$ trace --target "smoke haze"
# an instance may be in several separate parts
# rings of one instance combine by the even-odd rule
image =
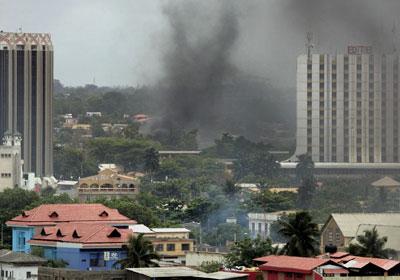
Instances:
[[[166,74],[165,83],[167,88],[164,96],[165,112],[165,123],[172,121],[179,127],[191,126],[204,128],[213,126],[218,109],[223,84],[235,75],[236,70],[231,62],[230,55],[238,35],[238,26],[237,17],[232,5],[227,2],[223,2],[216,7],[215,16],[211,18],[209,13],[202,14],[201,5],[190,2],[179,2],[182,5],[170,4],[163,9],[171,28],[171,40],[169,49],[166,53],[163,60]],[[202,30],[205,22],[213,26]]]
[[[208,133],[210,138],[224,131],[245,135],[258,140],[265,140],[268,131],[281,129],[293,131],[294,126],[296,57],[305,51],[305,39],[307,31],[314,34],[314,52],[344,53],[348,45],[372,45],[376,52],[392,52],[398,43],[396,26],[399,21],[400,1],[346,0],[319,0],[213,1],[205,2],[193,1],[170,1],[165,3],[162,10],[169,27],[165,50],[162,56],[163,88],[162,111],[163,127],[171,127],[175,126],[190,129],[199,129],[202,139]],[[251,117],[252,113],[257,114],[258,118]],[[261,103],[264,108],[264,113],[262,108],[257,108]]]

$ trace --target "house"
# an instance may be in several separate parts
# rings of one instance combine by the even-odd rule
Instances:
[[[21,252],[30,253],[30,246],[28,242],[35,234],[35,232],[42,230],[43,227],[54,226],[63,223],[102,223],[118,227],[128,227],[129,225],[136,224],[136,221],[130,219],[120,214],[118,210],[109,208],[101,204],[44,204],[27,211],[22,211],[22,214],[6,222],[7,226],[12,228],[12,250],[16,252]]]
[[[127,268],[127,280],[158,280],[156,279],[165,280],[174,280],[178,279],[187,280],[205,279],[222,280],[247,280],[247,274],[243,274],[230,272],[225,272],[221,271],[212,273],[206,273],[187,267],[157,267],[153,268]]]
[[[370,276],[391,276],[400,275],[400,262],[388,259],[370,258],[354,256],[344,252],[338,252],[331,255],[327,254],[316,257],[304,257],[278,256],[272,255],[255,259],[256,262],[263,263],[259,267],[263,274],[264,280],[276,280],[280,279],[289,280],[321,280],[325,278],[355,276],[359,277]]]
[[[399,189],[400,187],[400,182],[399,182],[388,176],[386,176],[370,184],[374,187],[381,188],[391,191],[395,191]]]
[[[321,230],[321,252],[328,245],[337,247],[339,251],[344,251],[345,249],[356,236],[362,234],[365,229],[370,229],[374,226],[376,226],[378,233],[382,236],[387,236],[388,238],[387,248],[391,248],[399,252],[400,252],[400,242],[396,241],[398,238],[396,234],[396,230],[400,225],[400,213],[332,213],[324,225]]]
[[[257,258],[254,260],[263,264],[258,268],[262,271],[264,280],[321,280],[325,277],[336,276],[347,276],[350,271],[342,265],[338,264],[333,261],[328,259],[305,257],[298,257],[278,255],[280,256],[273,255]]]
[[[79,179],[78,186],[77,188],[78,192],[79,201],[83,202],[92,200],[100,198],[107,198],[111,199],[114,198],[129,197],[133,197],[137,195],[139,191],[140,180],[138,178],[120,174],[116,171],[112,169],[103,169],[96,175],[83,178]]]
[[[15,252],[8,250],[0,250],[0,271],[1,279],[7,280],[10,279],[24,279],[31,280],[38,279],[38,270],[39,266],[45,265],[48,261],[46,259],[36,256],[30,255],[25,253]]]
[[[63,260],[68,263],[67,267],[71,269],[99,271],[97,270],[109,270],[117,268],[115,262],[126,257],[126,243],[132,231],[127,228],[123,229],[115,227],[102,223],[98,224],[92,223],[62,223],[49,227],[44,227],[32,237],[29,243],[33,248],[37,247],[42,251],[45,258],[51,260]]]
[[[78,181],[68,180],[61,180],[57,182],[57,186],[56,193],[59,194],[63,194],[65,193],[72,198],[74,198],[77,196],[76,187]]]
[[[388,259],[384,259],[368,257],[364,257],[354,256],[346,252],[337,252],[333,254],[326,254],[318,256],[324,259],[329,259],[347,268],[350,276],[396,276],[400,275],[400,262],[395,260]]]

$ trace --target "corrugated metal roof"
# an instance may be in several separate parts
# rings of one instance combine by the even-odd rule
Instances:
[[[247,274],[243,274],[228,272],[221,272],[221,271],[213,273],[206,273],[187,267],[156,267],[152,268],[127,268],[126,270],[152,278],[164,278],[187,277],[191,277],[211,279],[221,280],[225,279],[242,278],[247,278]]]
[[[348,213],[344,214],[334,213],[330,214],[337,224],[341,231],[345,237],[356,237],[359,226],[363,224],[368,225],[400,226],[400,213]]]
[[[135,233],[155,233],[152,230],[143,224],[136,224],[132,225],[129,225],[129,229],[130,229]]]
[[[183,228],[153,228],[151,229],[153,232],[160,233],[189,233],[190,231],[189,229]]]

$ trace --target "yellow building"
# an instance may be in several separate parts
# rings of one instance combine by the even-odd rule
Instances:
[[[194,240],[189,238],[190,229],[182,228],[152,228],[152,231],[155,233],[153,239],[152,237],[152,242],[156,251],[164,258],[185,258],[186,252],[190,252],[194,251]]]
[[[179,262],[184,263],[186,258],[186,252],[194,252],[194,240],[189,238],[190,230],[183,228],[154,228],[150,229],[143,225],[138,224],[130,226],[134,233],[143,233],[145,237],[152,241],[155,251],[161,256],[163,260],[176,260]]]
[[[138,178],[124,175],[120,174],[116,171],[111,169],[104,169],[96,175],[83,178],[79,179],[78,186],[78,195],[81,202],[93,200],[99,198],[118,198],[128,196],[135,196],[139,191],[139,187],[140,181]]]

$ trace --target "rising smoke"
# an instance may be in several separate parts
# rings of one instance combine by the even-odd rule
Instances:
[[[172,41],[169,49],[166,53],[164,59],[166,89],[164,99],[165,108],[164,115],[164,127],[173,125],[185,128],[210,128],[214,127],[220,101],[222,86],[235,74],[236,70],[232,64],[230,55],[238,35],[238,23],[234,8],[227,2],[223,2],[216,7],[215,18],[210,18],[209,10],[204,11],[202,6],[189,1],[174,3],[164,7],[163,11],[170,25]],[[212,22],[212,27],[208,26]]]
[[[372,45],[376,52],[390,53],[397,48],[398,41],[400,1],[394,0],[302,0],[202,1],[182,1],[174,0],[163,6],[163,14],[169,26],[168,39],[163,50],[163,63],[162,97],[160,104],[161,121],[156,127],[161,128],[177,127],[187,129],[199,129],[200,137],[209,142],[223,132],[243,135],[254,140],[270,141],[269,136],[279,131],[289,131],[288,135],[294,136],[296,56],[305,52],[304,44],[307,31],[314,34],[314,52],[329,53],[345,53],[347,45]]]

